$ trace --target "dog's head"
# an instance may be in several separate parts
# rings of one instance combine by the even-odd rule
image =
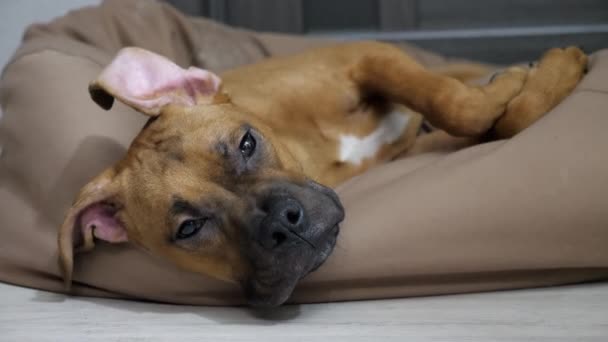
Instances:
[[[299,280],[324,262],[333,249],[344,213],[338,198],[332,190],[306,178],[298,161],[268,124],[257,116],[233,105],[221,91],[220,79],[210,72],[196,68],[182,69],[163,57],[138,48],[125,48],[89,88],[94,101],[109,110],[115,98],[152,118],[132,143],[125,157],[84,186],[68,213],[59,233],[60,260],[67,284],[71,282],[74,251],[91,249],[96,239],[116,243],[129,241],[156,255],[162,256],[182,268],[242,284],[250,303],[258,305],[279,305],[286,300]]]

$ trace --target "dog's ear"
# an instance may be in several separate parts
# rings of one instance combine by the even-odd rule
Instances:
[[[91,250],[94,246],[94,239],[115,243],[127,242],[127,232],[123,224],[117,217],[118,212],[123,208],[119,181],[114,169],[110,168],[98,176],[82,188],[76,200],[68,211],[58,234],[59,261],[67,289],[71,286],[74,258],[74,252]]]
[[[212,103],[221,86],[221,79],[212,72],[194,67],[183,69],[165,57],[143,49],[134,47],[128,47],[121,49],[115,58],[89,86],[89,91],[92,98],[98,105],[107,110],[111,108],[115,98],[141,112],[151,116],[156,116],[160,114],[163,107],[169,104],[185,106],[193,106],[199,104]]]

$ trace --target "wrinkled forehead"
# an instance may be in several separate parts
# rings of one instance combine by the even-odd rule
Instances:
[[[218,105],[206,105],[191,107],[167,106],[160,116],[151,120],[142,131],[138,139],[148,139],[157,140],[172,136],[181,138],[183,143],[205,144],[210,147],[216,142],[227,139],[245,129],[247,126],[262,126],[255,117],[229,104],[222,104]],[[261,127],[259,129],[265,130]]]
[[[138,169],[140,174],[151,173],[166,179],[170,173],[191,170],[208,164],[217,166],[222,156],[222,146],[238,140],[251,124],[245,115],[234,109],[218,105],[216,106],[204,106],[188,108],[168,106],[160,116],[151,118],[134,140],[128,150],[127,161]],[[206,177],[197,177],[200,181]],[[209,172],[205,171],[201,176]]]
[[[226,145],[237,142],[248,129],[252,128],[262,131],[268,130],[254,117],[243,112],[230,105],[208,105],[188,108],[173,106],[168,106],[160,116],[151,118],[130,146],[129,154],[142,157],[143,163],[149,160],[164,159],[186,162],[193,162],[197,160],[207,160],[212,163],[221,156],[222,148]]]
[[[252,129],[268,138],[269,130],[253,117],[229,105],[207,105],[188,108],[168,106],[160,116],[151,120],[142,130],[129,149],[127,159],[131,170],[135,170],[131,176],[133,184],[137,184],[137,188],[148,197],[170,199],[175,195],[186,196],[189,191],[196,194],[205,193],[221,194],[228,183],[233,183],[230,177],[234,170],[231,161],[231,156],[245,133]],[[265,139],[264,147],[267,159],[271,159],[273,149],[270,145],[269,139]]]

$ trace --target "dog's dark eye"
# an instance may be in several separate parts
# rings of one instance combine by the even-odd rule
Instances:
[[[190,219],[183,222],[180,226],[177,232],[176,237],[177,240],[187,239],[193,236],[201,230],[205,223],[207,219]]]
[[[252,134],[248,131],[243,137],[239,145],[239,148],[242,155],[247,159],[251,157],[254,153],[256,148],[256,141]]]

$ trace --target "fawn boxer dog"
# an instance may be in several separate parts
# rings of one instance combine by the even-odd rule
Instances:
[[[576,47],[549,50],[537,64],[528,68],[512,67],[496,75],[486,85],[472,86],[462,80],[482,72],[482,68],[471,64],[442,71],[427,70],[398,48],[378,42],[360,42],[335,45],[288,57],[272,59],[224,73],[221,77],[200,68],[183,69],[163,57],[139,48],[124,48],[89,87],[94,102],[109,110],[116,99],[151,117],[122,158],[82,188],[59,231],[60,262],[67,286],[71,283],[74,251],[90,250],[98,240],[114,243],[130,242],[185,269],[241,284],[251,305],[275,306],[285,302],[300,279],[321,265],[332,252],[345,213],[332,187],[374,166],[398,157],[410,148],[424,117],[431,125],[453,136],[507,138],[527,127],[565,98],[582,78],[588,57]]]

